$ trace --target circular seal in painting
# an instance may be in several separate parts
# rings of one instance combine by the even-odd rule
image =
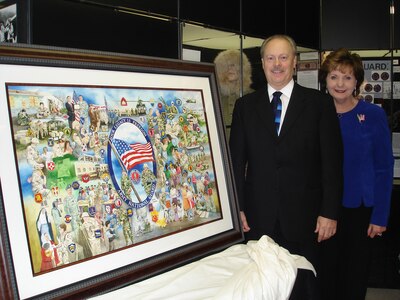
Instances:
[[[120,198],[129,206],[135,208],[140,208],[146,206],[151,200],[154,195],[156,185],[157,171],[155,157],[151,142],[146,129],[142,126],[146,126],[145,122],[141,124],[132,118],[126,117],[118,120],[110,131],[107,149],[107,159],[110,177]]]

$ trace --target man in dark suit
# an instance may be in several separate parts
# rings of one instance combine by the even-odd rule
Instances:
[[[241,98],[235,103],[230,139],[230,148],[243,229],[247,240],[258,239],[263,235],[269,236],[292,253],[305,256],[313,265],[319,273],[319,246],[321,242],[330,238],[336,233],[336,221],[342,195],[342,145],[340,129],[332,99],[313,89],[303,87],[294,82],[293,76],[296,65],[296,44],[290,37],[283,35],[275,35],[265,40],[261,47],[262,66],[268,83],[265,87]],[[273,92],[280,91],[281,108],[280,123],[276,124],[272,104]],[[306,299],[319,298],[315,295]]]
[[[67,96],[67,101],[65,105],[67,110],[68,120],[69,126],[72,130],[73,128],[73,123],[75,120],[75,113],[74,104],[73,104],[71,96]]]

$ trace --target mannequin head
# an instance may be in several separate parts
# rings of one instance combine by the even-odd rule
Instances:
[[[216,57],[214,61],[215,67],[222,96],[233,94],[239,95],[240,89],[240,50],[231,49],[220,52]],[[250,86],[252,82],[251,79],[251,74],[252,72],[250,63],[244,52],[242,57],[243,61],[243,94],[245,94],[251,89]]]

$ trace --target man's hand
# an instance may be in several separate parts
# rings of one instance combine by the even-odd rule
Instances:
[[[243,231],[246,232],[250,231],[250,227],[248,225],[246,217],[243,211],[240,211],[240,219],[241,217]]]
[[[316,228],[314,232],[319,234],[318,235],[318,242],[320,242],[328,239],[335,235],[337,226],[337,221],[332,219],[324,218],[326,217],[319,216],[317,220]]]

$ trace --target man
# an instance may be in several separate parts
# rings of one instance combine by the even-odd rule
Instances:
[[[154,183],[156,182],[156,177],[153,172],[148,166],[147,164],[144,164],[141,176],[141,183],[145,191],[147,197],[148,196],[150,195],[153,184]]]
[[[19,113],[18,112],[17,120],[17,124],[23,126],[29,125],[29,120],[30,122],[29,116],[24,108],[23,107]]]
[[[263,69],[268,83],[266,87],[238,99],[235,105],[230,140],[230,147],[243,229],[246,239],[259,239],[263,235],[269,236],[292,253],[304,256],[312,263],[318,272],[318,243],[330,238],[336,231],[336,220],[342,194],[342,141],[333,101],[316,90],[305,88],[294,82],[293,76],[296,65],[296,44],[290,37],[283,35],[276,35],[264,40],[260,50]],[[275,91],[280,91],[282,103],[281,121],[276,128],[271,101]]]
[[[72,131],[73,128],[73,123],[75,120],[75,113],[74,104],[73,104],[71,96],[67,96],[67,102],[65,104],[67,110],[68,120],[69,126]]]
[[[78,203],[77,197],[74,195],[72,185],[68,185],[66,188],[67,195],[64,199],[64,202],[65,214],[70,216],[70,220],[71,230],[74,234],[77,238],[78,237],[79,231],[79,224],[81,223],[80,216],[80,209]]]
[[[79,109],[80,119],[83,120],[83,126],[87,131],[89,128],[89,123],[90,123],[88,115],[89,108],[88,103],[84,100],[82,95],[79,95],[78,98]]]
[[[48,109],[45,107],[43,102],[40,102],[37,114],[36,115],[37,118],[40,119],[48,117],[49,113],[50,113]]]

